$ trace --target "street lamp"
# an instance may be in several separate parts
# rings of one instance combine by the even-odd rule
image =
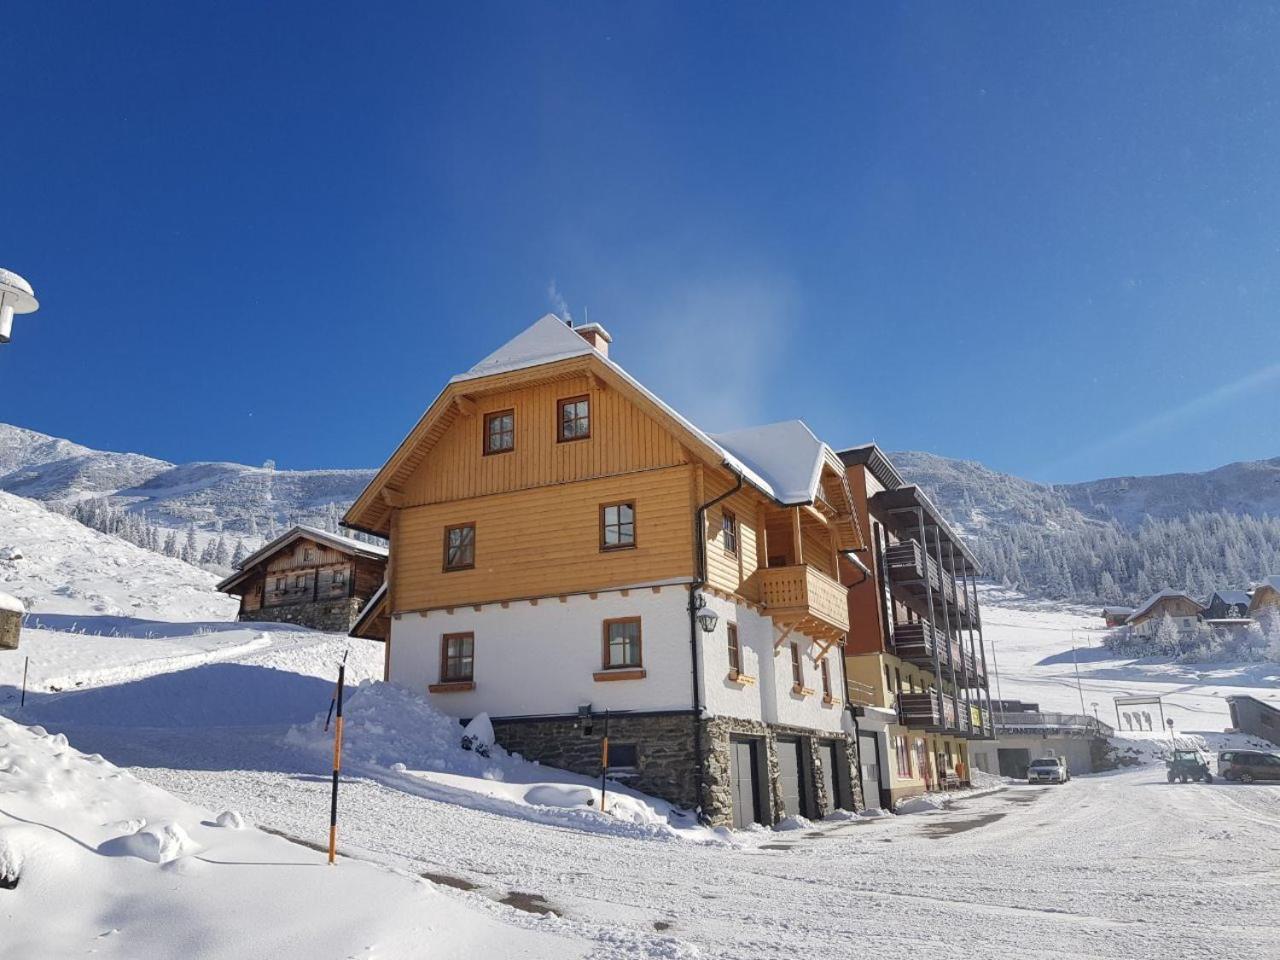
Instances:
[[[14,314],[26,314],[34,312],[39,306],[31,286],[22,276],[0,267],[0,344],[10,342]]]

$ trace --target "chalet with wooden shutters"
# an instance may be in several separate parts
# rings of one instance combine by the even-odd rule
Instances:
[[[1126,621],[1126,626],[1137,636],[1153,636],[1164,619],[1167,615],[1180,633],[1188,633],[1195,630],[1205,606],[1183,591],[1166,588],[1148,598]]]
[[[295,526],[245,559],[240,570],[217,585],[219,591],[240,597],[239,620],[246,621],[290,622],[317,629],[347,633],[362,610],[383,584],[387,560],[387,548],[306,526]]]
[[[791,813],[815,816],[855,806],[858,786],[840,650],[850,626],[845,580],[851,552],[864,547],[840,459],[799,420],[724,434],[706,433],[666,404],[609,357],[610,336],[598,325],[574,328],[549,315],[449,382],[343,519],[346,526],[390,539],[387,591],[367,607],[357,631],[373,637],[386,624],[386,679],[428,696],[440,710],[462,719],[488,713],[500,743],[527,756],[593,776],[600,774],[603,715],[610,715],[610,771],[640,789],[701,811],[713,823],[772,822]]]
[[[972,553],[921,489],[906,482],[886,455],[874,443],[840,452],[859,523],[869,531],[866,549],[856,552],[863,569],[850,572],[848,599],[852,629],[844,653],[858,729],[863,793],[869,804],[886,806],[927,791],[967,785],[971,767],[970,742],[992,739],[994,728],[976,582],[979,567]]]

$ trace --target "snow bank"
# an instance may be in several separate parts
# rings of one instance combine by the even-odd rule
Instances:
[[[0,592],[0,610],[13,612],[21,614],[25,612],[25,605],[15,597],[5,592]]]
[[[1008,784],[1014,782],[1006,778],[986,773],[980,770],[975,769],[970,772],[971,787],[967,789],[942,792],[932,792],[904,799],[895,804],[894,812],[900,814],[929,813],[947,809],[955,802],[981,796],[1005,789]]]
[[[552,934],[504,925],[488,912],[442,893],[418,878],[344,857],[336,868],[325,867],[322,853],[254,829],[224,829],[212,823],[210,813],[142,782],[100,758],[75,752],[62,736],[0,719],[0,911],[4,915],[1,953],[6,957],[65,957],[89,954],[122,960],[142,957],[243,958],[249,937],[251,955],[293,960],[357,956],[418,957],[429,935],[432,957],[516,956],[536,958],[581,957],[579,945]]]
[[[487,717],[479,716],[466,727],[435,710],[426,699],[394,684],[367,680],[350,693],[344,706],[343,768],[394,788],[435,799],[526,820],[637,838],[667,840],[681,838],[704,842],[725,842],[717,833],[699,825],[691,814],[611,780],[602,798],[599,780],[524,760],[493,743],[493,728]],[[293,726],[284,737],[287,743],[325,757],[332,753],[333,728],[324,731],[325,710],[309,723]]]

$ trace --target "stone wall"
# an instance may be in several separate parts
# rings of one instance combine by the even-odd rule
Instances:
[[[0,609],[0,649],[16,649],[19,644],[20,630],[24,614],[15,610]]]
[[[672,712],[609,717],[610,744],[636,744],[638,763],[634,772],[614,769],[611,777],[635,789],[689,809],[695,807],[696,751],[692,714]],[[599,777],[601,772],[604,717],[599,714],[592,719],[589,734],[577,718],[493,720],[495,739],[508,751],[518,753],[528,759],[591,777]]]
[[[292,623],[327,632],[348,633],[365,601],[355,596],[341,599],[311,601],[260,608],[242,613],[239,618],[243,621]]]
[[[705,759],[703,809],[704,819],[712,825],[732,824],[732,787],[730,777],[730,743],[733,736],[758,738],[763,745],[762,815],[769,824],[783,819],[776,737],[798,737],[805,746],[807,782],[811,816],[822,817],[836,809],[833,799],[828,797],[822,771],[824,759],[821,742],[835,740],[844,745],[843,766],[836,779],[847,787],[855,809],[863,809],[855,743],[843,734],[820,734],[808,728],[796,728],[722,716],[699,721],[697,735],[690,713],[671,712],[610,717],[610,744],[636,744],[637,762],[636,772],[614,771],[611,777],[633,788],[690,810],[696,807],[697,754],[700,748]],[[598,715],[592,719],[590,734],[576,717],[493,720],[496,741],[506,749],[531,760],[592,777],[600,776],[604,718]]]

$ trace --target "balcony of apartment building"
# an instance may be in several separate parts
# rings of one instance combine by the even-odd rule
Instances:
[[[767,509],[759,528],[761,558],[765,563],[754,575],[765,612],[787,633],[796,630],[816,639],[830,643],[841,639],[849,632],[848,589],[836,579],[839,547],[832,520],[818,506]]]

